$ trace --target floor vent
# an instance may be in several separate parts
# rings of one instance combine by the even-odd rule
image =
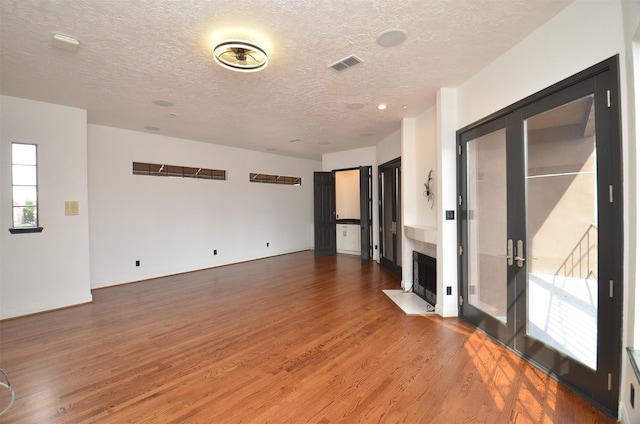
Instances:
[[[364,61],[353,55],[351,55],[331,65],[328,66],[339,72],[344,71],[354,66],[363,62]]]

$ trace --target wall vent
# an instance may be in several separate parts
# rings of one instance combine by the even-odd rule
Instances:
[[[363,61],[354,55],[351,55],[331,65],[328,66],[339,72],[344,71],[358,64],[363,63]]]

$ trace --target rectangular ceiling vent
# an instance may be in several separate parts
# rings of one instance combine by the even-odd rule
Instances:
[[[363,63],[363,61],[354,55],[351,55],[331,65],[328,66],[339,72],[342,72],[358,64]]]

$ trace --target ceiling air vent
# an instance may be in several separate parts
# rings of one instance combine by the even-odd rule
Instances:
[[[344,71],[354,66],[363,62],[364,61],[353,55],[351,55],[331,65],[328,66],[339,72]]]

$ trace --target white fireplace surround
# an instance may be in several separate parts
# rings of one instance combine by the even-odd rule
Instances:
[[[416,241],[436,245],[438,241],[438,229],[433,227],[414,225],[405,225],[404,228],[406,237]]]

